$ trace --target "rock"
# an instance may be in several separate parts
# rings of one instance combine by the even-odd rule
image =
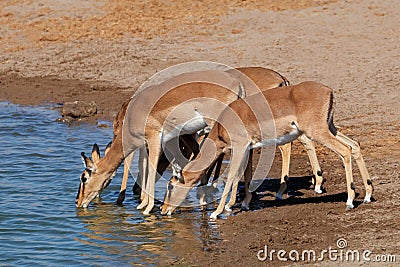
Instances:
[[[58,118],[54,121],[61,123],[71,123],[73,119],[72,117],[61,117],[63,118]]]
[[[75,119],[80,118],[89,117],[94,115],[97,114],[97,106],[95,102],[93,101],[89,102],[81,101],[75,101],[73,102],[65,102],[62,109],[62,113],[61,111],[63,117],[71,117]]]

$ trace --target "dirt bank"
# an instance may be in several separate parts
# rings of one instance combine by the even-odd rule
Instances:
[[[140,8],[130,8],[127,1],[88,1],[82,6],[73,0],[68,7],[57,1],[1,1],[0,8],[0,48],[0,99],[26,105],[79,100],[94,100],[99,106],[98,118],[112,119],[125,99],[132,95],[138,86],[154,73],[174,64],[194,60],[211,60],[234,66],[263,66],[277,70],[295,83],[306,80],[317,80],[334,88],[336,101],[336,124],[347,134],[361,143],[363,153],[374,184],[376,202],[366,205],[361,203],[364,193],[358,169],[354,166],[357,200],[357,208],[349,212],[344,211],[346,197],[344,170],[338,157],[324,148],[318,146],[318,155],[324,173],[326,194],[315,195],[305,180],[312,173],[304,151],[297,144],[292,156],[290,192],[294,196],[277,203],[274,199],[277,183],[271,183],[258,195],[259,199],[253,205],[254,211],[239,213],[219,223],[224,241],[212,251],[199,251],[193,255],[182,250],[181,261],[196,265],[236,265],[263,266],[271,264],[257,260],[257,252],[263,248],[292,250],[336,248],[336,240],[341,237],[347,240],[349,249],[371,250],[374,254],[397,254],[400,262],[400,219],[399,191],[400,125],[399,94],[400,2],[395,0],[319,1],[271,1],[271,5],[264,5],[262,1],[220,1],[203,1],[207,6],[190,2],[180,5],[173,1],[167,7],[164,1],[140,2]],[[279,177],[280,161],[278,156],[271,173],[272,177]],[[288,264],[275,259],[273,264]],[[327,260],[321,264],[330,265],[334,263]]]

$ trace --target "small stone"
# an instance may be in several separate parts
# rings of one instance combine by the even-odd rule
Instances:
[[[75,119],[80,118],[89,117],[94,115],[97,114],[97,106],[95,102],[93,101],[89,102],[81,101],[75,101],[73,102],[65,102],[62,109],[62,113],[61,111],[63,117],[71,117]]]

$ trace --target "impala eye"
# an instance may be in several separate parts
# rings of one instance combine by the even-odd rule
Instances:
[[[82,183],[86,183],[88,179],[86,178],[84,174],[82,174],[80,178]]]

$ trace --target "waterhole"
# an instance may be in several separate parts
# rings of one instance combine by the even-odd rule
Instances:
[[[118,171],[110,186],[102,194],[102,198],[94,203],[86,209],[77,209],[74,204],[79,182],[79,176],[83,168],[80,156],[81,150],[89,154],[95,141],[104,153],[105,145],[113,138],[112,127],[106,128],[83,124],[72,126],[55,122],[58,112],[47,107],[26,107],[0,102],[0,138],[1,142],[0,171],[0,265],[13,266],[138,266],[153,266],[178,262],[182,251],[208,250],[216,247],[220,241],[217,224],[208,220],[210,211],[183,211],[171,217],[162,217],[156,209],[151,216],[145,216],[135,208],[140,202],[129,190],[123,206],[114,205],[117,198],[123,170]],[[161,192],[164,185],[160,183],[157,191]],[[130,177],[130,186],[134,182]]]

